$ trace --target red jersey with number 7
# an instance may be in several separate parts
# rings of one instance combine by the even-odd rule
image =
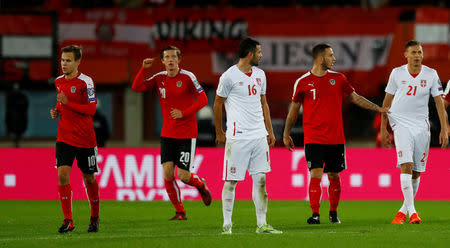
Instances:
[[[341,73],[328,70],[325,76],[319,77],[314,75],[310,72],[308,72],[295,81],[294,90],[292,101],[303,105],[303,120],[304,144],[312,143],[325,144],[344,144],[345,140],[343,128],[342,111],[342,107],[343,99],[353,93],[354,89],[350,84],[345,76]]]
[[[58,124],[57,142],[63,142],[72,146],[83,148],[92,148],[97,146],[93,123],[92,115],[83,113],[71,107],[71,104],[62,105],[59,101],[55,107],[60,111],[60,118]],[[70,103],[78,105],[85,105],[97,102],[93,79],[84,74],[80,73],[78,76],[67,80],[63,75],[58,77],[55,81],[55,85],[57,93],[58,94],[62,92],[66,95]]]

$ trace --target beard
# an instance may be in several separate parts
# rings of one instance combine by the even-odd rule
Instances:
[[[259,64],[259,60],[255,57],[257,56],[253,56],[251,62],[250,60],[250,65],[253,66],[258,66]]]
[[[331,69],[331,65],[330,67],[326,62],[327,61],[323,61],[321,65],[323,70],[326,70]]]

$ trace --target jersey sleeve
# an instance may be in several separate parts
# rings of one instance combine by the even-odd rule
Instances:
[[[444,94],[442,85],[438,76],[437,72],[435,71],[434,70],[431,89],[431,95],[434,97],[439,96]]]
[[[223,75],[222,75],[219,80],[218,89],[217,87],[216,94],[219,96],[225,98],[227,98],[231,91],[232,87],[231,81],[227,76]]]
[[[395,68],[391,73],[389,77],[389,80],[385,90],[385,92],[390,94],[394,96],[397,90],[397,85],[395,81]]]
[[[303,101],[304,94],[301,90],[300,79],[297,79],[297,80],[294,85],[292,100],[293,102],[300,103]]]
[[[132,85],[132,90],[134,90],[136,92],[141,92],[149,90],[152,90],[156,83],[157,78],[160,74],[158,73],[149,78],[145,79],[145,75],[146,69],[143,67],[142,66],[135,78]]]
[[[192,83],[193,88],[196,95],[199,94],[204,91],[204,90],[198,81],[196,77],[193,73],[189,73],[188,75]]]
[[[444,92],[444,100],[447,100],[445,101],[450,102],[450,79],[447,84],[446,88]]]
[[[261,81],[262,79],[261,91],[261,95],[265,95],[266,94],[267,84],[266,76],[264,72],[262,72],[263,77],[262,77]]]
[[[347,97],[355,91],[353,87],[349,82],[346,76],[342,74],[343,86],[342,84],[344,97]]]

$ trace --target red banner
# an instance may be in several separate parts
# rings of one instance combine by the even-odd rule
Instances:
[[[104,148],[99,150],[98,163],[100,170],[96,177],[99,183],[101,199],[108,200],[123,200],[140,201],[169,200],[164,188],[163,171],[160,162],[159,149],[153,148],[149,149],[115,148]],[[0,200],[8,200],[24,199],[31,200],[53,200],[58,199],[57,188],[57,172],[55,168],[54,149],[49,148],[17,149],[0,148]],[[348,148],[347,153],[347,165],[348,169],[341,173],[342,189],[342,200],[403,200],[400,184],[400,171],[396,168],[395,149],[354,149]],[[270,199],[279,200],[304,200],[308,198],[308,192],[307,188],[309,177],[303,150],[299,149],[292,152],[280,148],[271,150],[272,171],[267,174],[267,189]],[[420,189],[415,199],[424,200],[450,200],[450,191],[448,187],[441,187],[450,175],[450,169],[448,165],[449,150],[431,149],[428,160],[426,173],[422,173]],[[194,167],[199,176],[205,177],[212,194],[214,200],[220,200],[222,187],[222,170],[223,148],[198,148],[194,162]],[[75,164],[72,170],[71,181],[74,199],[86,199],[81,174]],[[251,200],[251,179],[247,176],[246,180],[238,183],[236,194],[236,199]],[[180,186],[183,199],[192,200],[201,199],[196,189],[178,181]],[[322,181],[323,191],[323,198],[327,199],[327,191],[328,181],[325,176]]]

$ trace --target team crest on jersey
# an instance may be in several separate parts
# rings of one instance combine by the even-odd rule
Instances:
[[[426,80],[421,80],[420,84],[422,88],[423,87],[426,87],[426,83],[427,85]]]
[[[71,89],[71,93],[75,93],[76,91],[76,86],[72,86]]]
[[[335,85],[335,80],[334,79],[330,79],[329,81],[331,85]]]
[[[182,82],[181,81],[177,81],[176,83],[177,87],[181,87],[182,86]]]
[[[259,86],[261,86],[261,79],[260,78],[256,78],[256,81]]]
[[[230,167],[230,172],[231,174],[235,174],[236,172],[236,167]]]

